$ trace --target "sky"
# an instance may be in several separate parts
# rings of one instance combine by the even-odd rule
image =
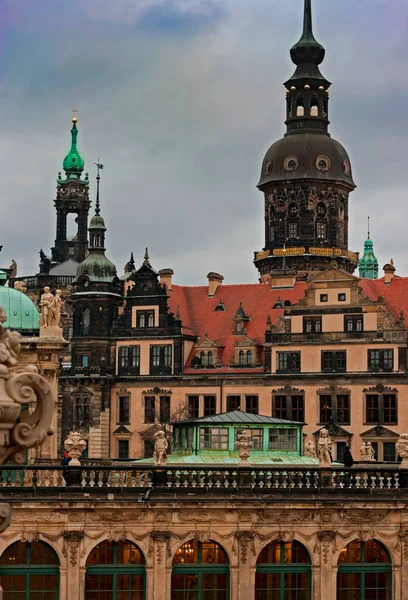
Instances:
[[[254,251],[261,250],[264,242],[263,195],[256,189],[263,157],[269,146],[284,134],[285,95],[282,83],[294,72],[288,49],[301,37],[303,0],[43,0],[3,0],[0,7],[0,166],[1,265],[6,268],[14,257],[21,276],[37,273],[40,247],[48,254],[54,243],[56,218],[54,205],[56,178],[69,147],[72,109],[78,109],[78,145],[92,182],[91,196],[94,200],[97,158],[104,164],[101,182],[101,206],[107,229],[107,256],[116,264],[119,275],[133,250],[137,266],[142,263],[146,245],[154,269],[173,268],[175,284],[205,285],[208,271],[217,271],[225,277],[225,283],[253,283],[259,278],[252,262]],[[361,252],[367,235],[367,215],[371,217],[371,234],[381,266],[394,257],[397,274],[408,275],[406,235],[407,228],[408,66],[408,0],[313,0],[314,33],[327,52],[321,71],[332,83],[330,98],[330,133],[345,146],[351,157],[354,178],[358,186],[350,198],[349,249]]]

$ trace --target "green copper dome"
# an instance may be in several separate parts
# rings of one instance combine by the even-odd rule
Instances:
[[[22,292],[13,288],[7,287],[4,285],[0,285],[0,305],[4,310],[7,316],[7,320],[3,325],[4,327],[19,331],[23,333],[29,333],[38,332],[40,327],[39,323],[40,317],[39,311],[32,300]],[[5,272],[0,271],[0,282],[4,284],[6,277]]]
[[[368,238],[364,244],[364,252],[359,262],[359,273],[360,277],[370,279],[377,279],[378,277],[379,263],[377,257],[374,255],[373,242],[370,238],[370,233],[368,233]]]
[[[80,174],[84,169],[84,160],[80,154],[77,147],[77,135],[78,137],[77,120],[75,116],[72,120],[73,125],[71,131],[71,148],[69,152],[64,159],[63,164],[63,168],[67,174]]]

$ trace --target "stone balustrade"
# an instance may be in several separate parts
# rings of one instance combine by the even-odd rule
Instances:
[[[398,465],[392,466],[381,465],[359,466],[349,469],[334,466],[324,467],[273,467],[269,468],[237,467],[178,467],[172,466],[154,467],[127,465],[102,466],[96,465],[75,467],[49,466],[30,466],[23,468],[4,466],[0,472],[0,492],[2,496],[22,494],[38,491],[45,495],[54,488],[58,493],[85,492],[115,493],[120,490],[138,491],[145,492],[149,490],[161,493],[200,493],[204,490],[208,493],[236,493],[251,490],[264,494],[314,494],[322,492],[346,494],[351,492],[383,494],[389,492],[396,494],[408,493],[408,471],[400,469]]]

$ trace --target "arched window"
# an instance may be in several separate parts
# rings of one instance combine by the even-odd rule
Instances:
[[[124,598],[132,598],[132,600],[145,600],[145,561],[142,553],[136,545],[127,540],[116,542],[105,540],[96,546],[89,554],[86,565],[85,588],[85,599],[90,600],[101,600],[107,598],[111,600],[118,600]]]
[[[248,365],[252,365],[253,362],[252,351],[247,351],[247,363]]]
[[[207,356],[205,352],[203,350],[200,355],[200,362],[202,366],[206,366],[207,364]]]
[[[59,560],[54,550],[47,544],[41,541],[37,541],[32,543],[16,542],[10,545],[3,553],[0,560],[1,583],[5,600],[24,600],[37,597],[49,600],[59,600]]]
[[[390,557],[384,546],[375,540],[364,542],[354,540],[343,549],[340,555],[338,563],[337,588],[337,600],[347,600],[358,596],[359,600],[391,600],[392,596],[391,586],[392,574],[392,567]]]
[[[317,98],[313,98],[311,102],[310,112],[310,116],[315,117],[317,117],[319,114],[319,110]]]
[[[298,98],[296,104],[296,116],[304,116],[305,111],[304,107],[304,103],[302,98]]]
[[[148,327],[154,327],[154,314],[152,313],[151,312],[148,316]]]
[[[296,541],[290,542],[275,541],[268,544],[260,553],[257,562],[255,585],[255,600],[263,600],[267,598],[279,600],[293,599],[300,600],[311,600],[311,562],[309,554],[303,545]]]
[[[210,352],[208,352],[208,364],[209,366],[213,366],[213,354],[210,350]]]
[[[89,308],[85,308],[82,312],[81,317],[81,335],[85,336],[89,334],[90,325],[91,317],[90,309]]]
[[[245,353],[242,349],[239,353],[239,363],[240,365],[244,365],[246,364],[245,359]]]
[[[229,600],[229,563],[227,555],[220,545],[210,540],[202,542],[191,540],[179,548],[174,557],[171,584],[171,600],[217,600]]]
[[[139,327],[145,327],[146,325],[146,317],[144,313],[141,313],[139,317]]]

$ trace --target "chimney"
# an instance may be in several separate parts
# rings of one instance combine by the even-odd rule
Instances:
[[[384,284],[389,285],[391,282],[394,276],[396,270],[395,268],[393,259],[391,259],[390,263],[388,263],[383,267],[384,273]]]
[[[213,297],[218,287],[222,285],[222,281],[225,280],[223,276],[219,274],[214,272],[210,272],[207,276],[208,280],[208,295],[209,297]]]
[[[172,291],[172,276],[174,275],[174,271],[170,268],[165,268],[167,269],[162,269],[159,271],[160,281],[161,284],[165,284],[168,290]]]

